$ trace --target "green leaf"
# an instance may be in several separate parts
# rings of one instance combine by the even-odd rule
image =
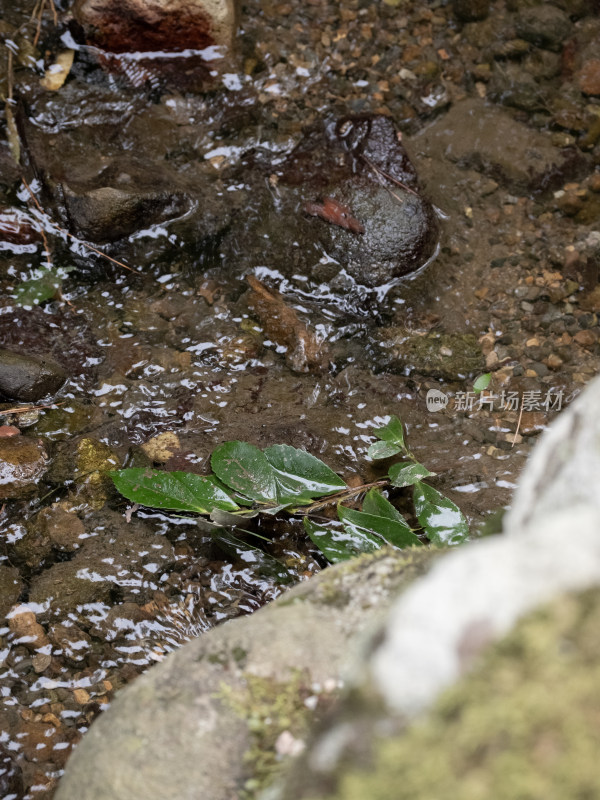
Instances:
[[[380,548],[382,543],[364,536],[360,533],[346,527],[343,531],[338,529],[317,524],[305,516],[303,523],[306,531],[311,540],[332,564],[351,559],[364,552],[371,552]]]
[[[492,377],[491,373],[486,373],[479,376],[475,381],[473,385],[473,390],[478,393],[486,389],[489,385]]]
[[[422,479],[426,477],[434,476],[436,474],[431,472],[421,464],[408,463],[393,464],[390,468],[388,475],[391,483],[394,487],[401,488],[408,486],[413,485]]]
[[[131,468],[111,472],[109,473],[118,491],[128,499],[136,503],[154,508],[193,512],[202,514],[209,513],[216,508],[234,512],[238,507],[225,492],[215,486],[213,482],[206,477],[192,473],[180,472],[168,472],[143,468]]]
[[[402,548],[415,545],[420,545],[421,541],[415,535],[406,521],[401,517],[402,521],[386,517],[354,510],[338,505],[338,515],[340,520],[354,528],[358,528],[381,537],[387,542],[398,548]]]
[[[251,507],[254,505],[253,501],[226,486],[217,476],[211,473],[207,477],[216,486],[230,496],[232,500],[240,506]]]
[[[381,440],[397,444],[401,449],[405,450],[404,431],[402,423],[397,416],[392,415],[386,425],[380,428],[374,429],[373,433]]]
[[[55,297],[57,290],[62,286],[62,279],[54,269],[43,269],[39,277],[25,281],[17,285],[14,292],[14,298],[16,303],[21,306],[32,307]]]
[[[402,452],[402,448],[396,444],[392,442],[380,440],[370,445],[367,452],[368,456],[373,460],[389,458]]]
[[[211,466],[218,478],[229,487],[256,501],[264,503],[273,503],[277,501],[277,488],[274,470],[263,453],[256,446],[240,441],[231,441],[218,446],[214,451],[211,457]]]
[[[457,544],[467,539],[469,535],[468,523],[460,510],[454,503],[431,486],[417,481],[414,490],[414,502],[416,512],[419,522],[425,531],[430,541],[437,546]]]
[[[313,498],[335,493],[346,488],[345,482],[322,461],[304,450],[283,444],[269,447],[264,450],[264,454],[274,471],[278,487],[278,497],[281,502],[310,503]]]
[[[245,542],[223,527],[213,534],[215,543],[230,555],[241,560],[259,574],[274,579],[279,583],[285,584],[295,582],[293,574],[280,562],[260,549]]]
[[[400,513],[382,494],[378,489],[371,489],[366,495],[363,502],[362,511],[365,513],[382,517],[399,522],[401,524],[408,526],[404,518]]]

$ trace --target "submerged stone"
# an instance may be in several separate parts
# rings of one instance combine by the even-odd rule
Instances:
[[[224,244],[225,261],[247,257],[251,268],[257,263],[270,265],[289,274],[300,273],[322,283],[345,271],[357,284],[374,287],[416,271],[435,254],[439,233],[436,215],[432,206],[420,191],[416,172],[400,140],[401,135],[390,118],[378,115],[363,115],[321,122],[308,131],[295,149],[281,164],[271,167],[267,164],[257,171],[256,187],[264,187],[268,176],[269,190],[259,189],[261,199],[244,215],[244,230],[234,229]],[[244,170],[235,171],[232,182],[249,177],[247,163]]]
[[[38,482],[47,470],[48,458],[41,441],[22,436],[0,438],[0,500],[25,497],[35,492]]]
[[[67,376],[63,368],[52,359],[46,356],[42,357],[0,349],[0,395],[8,399],[29,402],[34,402],[57,392],[65,381]]]
[[[382,328],[377,335],[383,352],[377,362],[389,370],[407,374],[415,373],[451,381],[462,379],[484,369],[485,363],[477,337],[470,333],[451,333],[410,331],[400,328]]]

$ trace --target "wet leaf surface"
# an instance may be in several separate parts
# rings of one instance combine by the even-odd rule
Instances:
[[[262,503],[275,503],[277,499],[277,486],[275,472],[263,452],[253,445],[238,441],[231,441],[218,446],[214,451],[211,457],[211,466],[218,478],[226,485],[248,497]]]
[[[239,507],[220,489],[206,477],[192,473],[178,472],[167,472],[142,468],[131,468],[110,472],[111,477],[117,489],[129,500],[149,507],[199,513],[208,513],[216,508],[231,512]]]
[[[434,544],[440,546],[459,544],[467,539],[469,535],[468,523],[459,508],[448,498],[429,485],[417,481],[414,491],[414,500],[417,516],[430,541]]]
[[[368,455],[373,460],[389,458],[399,454],[402,452],[402,448],[396,443],[389,441],[380,440],[369,446]]]
[[[322,461],[306,451],[284,444],[271,446],[265,449],[264,453],[275,472],[278,485],[278,497],[282,501],[286,498],[290,498],[294,501],[301,502],[303,498],[309,501],[313,498],[337,492],[346,488],[346,483]]]
[[[390,443],[396,444],[400,449],[404,449],[405,447],[404,429],[401,421],[393,414],[387,424],[374,430],[373,433],[381,440]]]
[[[350,526],[345,526],[343,530],[338,529],[332,525],[330,526],[320,525],[305,517],[303,525],[311,540],[331,563],[336,563],[354,558],[360,553],[371,552],[380,548],[382,543],[374,537],[364,536],[362,532],[358,531]]]
[[[373,514],[347,508],[343,506],[338,506],[338,514],[340,519],[350,527],[365,532],[373,532],[393,546],[400,548],[421,544],[420,540],[415,535],[406,521]]]
[[[362,509],[364,513],[382,517],[399,522],[401,524],[405,526],[406,522],[400,513],[382,494],[378,489],[371,489],[366,495],[363,502]]]
[[[389,474],[390,482],[394,487],[401,488],[413,485],[424,478],[435,475],[435,473],[430,472],[427,468],[420,464],[408,463],[395,464],[390,467]]]

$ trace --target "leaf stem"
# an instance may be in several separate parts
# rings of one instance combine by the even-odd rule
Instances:
[[[389,486],[389,479],[382,479],[356,487],[352,489],[344,490],[314,503],[309,506],[303,508],[295,509],[296,513],[307,515],[318,509],[333,503],[338,503],[345,499],[359,494],[371,488]]]

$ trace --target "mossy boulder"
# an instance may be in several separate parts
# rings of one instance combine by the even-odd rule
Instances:
[[[600,744],[600,588],[561,598],[521,620],[512,632],[487,652],[472,673],[443,694],[426,716],[404,730],[400,724],[392,737],[365,736],[365,727],[360,728],[362,757],[340,765],[338,775],[311,784],[303,774],[301,788],[294,782],[283,795],[288,800],[301,797],[305,800],[429,800],[498,800],[600,797],[600,777],[595,760]]]
[[[339,688],[347,656],[371,630],[378,629],[377,621],[403,586],[424,573],[438,552],[420,548],[403,552],[383,550],[331,568],[286,593],[279,600],[247,618],[234,619],[182,647],[118,694],[109,711],[98,718],[71,758],[56,795],[57,800],[134,800],[170,800],[203,797],[218,800],[253,797],[280,769],[286,758],[302,748],[308,723],[328,709]]]

